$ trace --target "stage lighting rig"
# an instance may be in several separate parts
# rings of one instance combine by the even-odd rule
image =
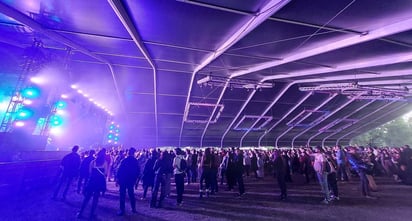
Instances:
[[[352,83],[330,84],[325,84],[314,86],[310,86],[300,87],[299,90],[302,91],[319,92],[319,93],[327,91],[330,92],[337,92],[341,94],[346,96],[350,99],[356,97],[357,100],[386,100],[405,101],[410,94],[408,89],[402,88],[396,89],[390,88],[361,85],[357,82]]]
[[[342,83],[340,84],[324,84],[316,86],[311,86],[299,87],[299,90],[302,91],[341,91],[351,89],[355,89],[359,87],[360,86],[356,83]]]
[[[200,87],[204,86],[217,87],[224,87],[227,81],[228,83],[227,87],[231,88],[248,89],[272,88],[275,85],[272,83],[263,83],[258,81],[245,79],[230,79],[226,77],[214,76],[209,75],[207,76],[202,78],[197,81],[197,83]]]

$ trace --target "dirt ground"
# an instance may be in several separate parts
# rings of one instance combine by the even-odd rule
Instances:
[[[306,185],[294,183],[288,184],[288,201],[280,201],[278,189],[275,180],[271,177],[267,177],[263,180],[257,181],[252,178],[245,178],[246,194],[241,198],[236,197],[236,191],[225,191],[225,186],[221,186],[218,193],[207,198],[200,199],[198,193],[198,184],[185,185],[184,203],[182,207],[176,206],[175,190],[172,183],[172,193],[166,200],[162,209],[149,208],[149,199],[141,200],[142,190],[140,185],[136,193],[138,214],[131,213],[130,206],[126,201],[127,212],[125,216],[121,217],[116,216],[119,206],[119,198],[117,189],[113,183],[108,182],[108,191],[99,201],[96,220],[175,220],[179,221],[188,220],[283,220],[287,221],[298,220],[302,221],[323,220],[341,220],[350,221],[354,220],[393,221],[407,221],[412,220],[412,186],[405,186],[394,182],[388,178],[375,178],[380,191],[372,193],[379,198],[375,200],[361,197],[359,183],[356,178],[348,183],[339,183],[341,199],[328,205],[321,204],[322,198],[319,185],[316,181]],[[73,186],[65,201],[51,199],[53,188],[34,190],[12,197],[0,200],[0,221],[38,221],[76,220],[76,213],[79,209],[83,196],[75,192]],[[85,216],[89,215],[90,205],[85,211]]]

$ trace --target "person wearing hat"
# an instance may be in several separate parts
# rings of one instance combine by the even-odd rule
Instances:
[[[131,147],[128,151],[128,156],[120,162],[117,174],[117,182],[119,186],[120,198],[120,210],[118,213],[119,216],[123,216],[125,213],[125,206],[126,190],[127,190],[133,213],[136,213],[136,205],[134,191],[134,185],[138,178],[140,173],[139,168],[139,163],[135,156],[136,149]]]
[[[177,197],[177,205],[180,206],[182,205],[184,189],[184,180],[185,172],[187,168],[181,168],[187,166],[187,163],[183,162],[184,160],[185,162],[184,152],[180,148],[176,148],[175,151],[176,156],[175,157],[173,161],[174,174],[175,178]]]

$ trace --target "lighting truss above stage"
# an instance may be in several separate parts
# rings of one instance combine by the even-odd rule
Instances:
[[[371,86],[361,85],[355,82],[355,83],[328,84],[324,84],[315,86],[307,86],[299,87],[300,91],[325,92],[337,92],[341,94],[346,95],[348,99],[356,98],[358,100],[383,100],[402,101],[406,101],[406,98],[411,95],[407,87],[396,89],[392,88],[378,87]]]
[[[343,83],[341,84],[324,84],[316,86],[307,86],[299,87],[299,90],[302,91],[335,91],[351,89],[356,89],[360,86],[358,84],[352,83]]]
[[[256,89],[265,88],[271,88],[275,85],[272,83],[265,83],[257,81],[252,80],[240,79],[232,79],[224,77],[215,76],[211,76],[209,75],[197,81],[197,84],[201,86],[222,87],[224,87],[227,81],[229,81],[228,87],[231,88]]]

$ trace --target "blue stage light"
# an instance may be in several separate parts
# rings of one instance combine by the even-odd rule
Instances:
[[[67,102],[60,100],[61,101],[57,101],[56,104],[55,103],[57,109],[63,109],[67,107]]]
[[[59,116],[55,115],[51,117],[50,120],[50,124],[53,126],[59,126],[63,124],[63,119]]]
[[[32,117],[34,113],[33,110],[23,107],[19,109],[16,113],[16,119],[23,120],[24,120],[28,119]]]
[[[23,89],[21,92],[22,97],[31,99],[35,99],[39,97],[41,93],[40,89],[35,87],[30,87]]]

